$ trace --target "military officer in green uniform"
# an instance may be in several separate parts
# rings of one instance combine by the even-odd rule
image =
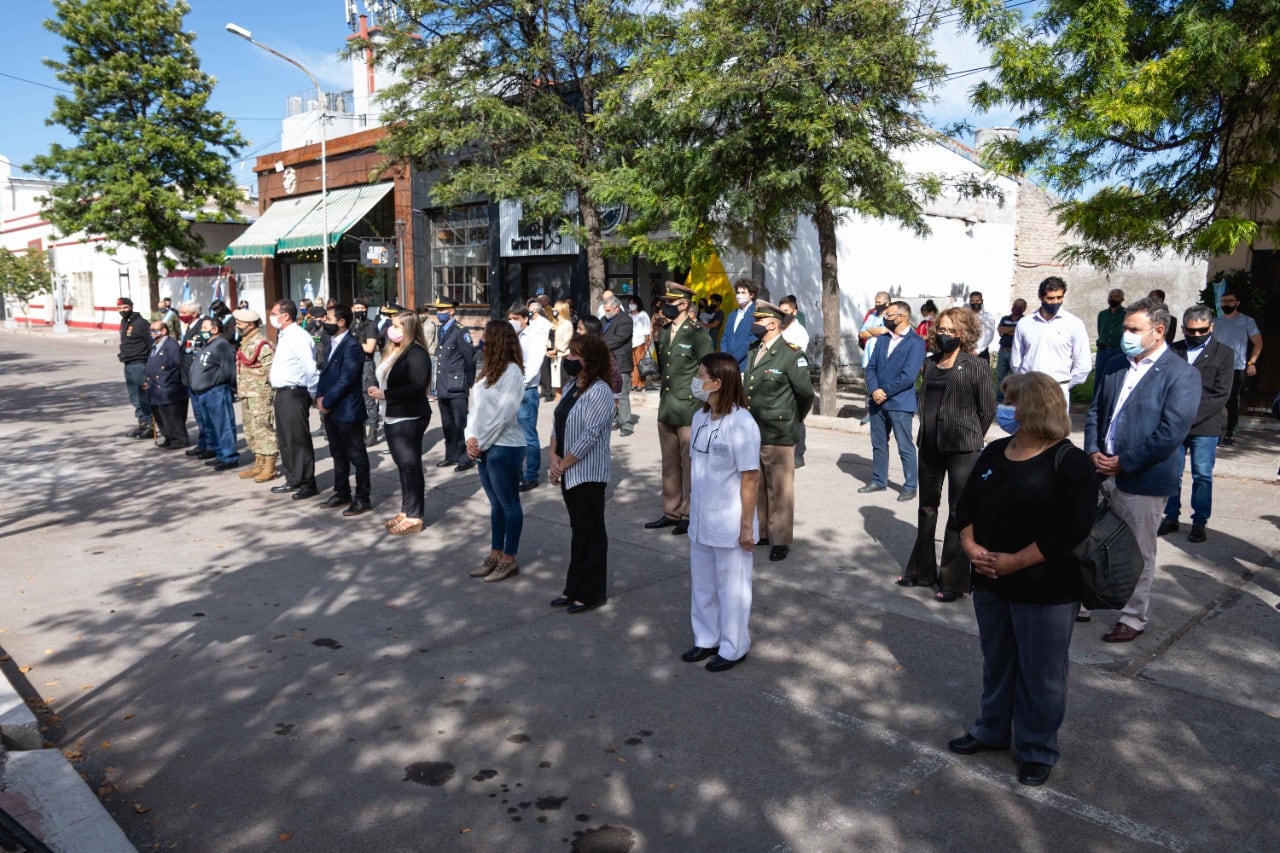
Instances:
[[[657,334],[656,353],[661,378],[658,423],[662,471],[663,517],[645,524],[645,528],[656,529],[674,525],[673,535],[687,534],[689,519],[690,467],[690,426],[694,414],[702,404],[692,394],[691,381],[696,375],[702,358],[714,350],[710,336],[690,312],[694,293],[689,287],[667,281],[661,313],[668,321]]]
[[[273,356],[273,346],[261,329],[261,319],[257,313],[249,309],[239,309],[231,313],[240,336],[239,347],[236,359],[238,395],[242,406],[242,420],[246,443],[255,456],[254,468],[241,473],[238,477],[264,483],[275,478],[278,450],[274,419],[274,391],[268,379]]]
[[[770,561],[786,559],[793,536],[795,459],[794,450],[802,421],[811,409],[815,397],[805,353],[799,347],[784,340],[781,335],[786,314],[777,306],[758,300],[751,330],[755,339],[748,351],[744,385],[749,410],[759,426],[761,437],[761,469],[763,482],[758,501],[759,528],[764,535],[761,544],[771,544]]]

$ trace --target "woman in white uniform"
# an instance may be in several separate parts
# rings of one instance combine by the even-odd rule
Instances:
[[[693,395],[705,403],[693,418],[691,428],[691,489],[689,531],[691,575],[691,618],[695,645],[682,655],[684,662],[698,662],[710,657],[705,669],[715,672],[731,669],[746,657],[750,646],[748,627],[751,604],[752,553],[757,540],[756,503],[760,480],[760,432],[747,408],[738,362],[731,354],[713,353],[702,358],[697,375],[691,382]]]

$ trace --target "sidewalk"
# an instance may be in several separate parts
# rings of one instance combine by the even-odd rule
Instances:
[[[870,440],[848,421],[811,423],[806,467],[797,473],[797,542],[786,562],[756,558],[751,659],[720,675],[678,660],[690,643],[686,540],[641,526],[659,510],[655,395],[636,403],[636,434],[613,438],[614,481],[609,492],[610,586],[608,606],[574,617],[546,606],[561,588],[569,535],[561,496],[546,484],[522,496],[527,515],[518,578],[488,585],[465,576],[487,545],[488,507],[475,475],[432,466],[441,456],[438,416],[427,433],[427,529],[416,537],[388,538],[377,522],[397,510],[398,481],[383,444],[375,447],[374,514],[351,520],[121,437],[131,420],[114,352],[51,336],[0,334],[0,444],[14,488],[0,498],[1,575],[8,593],[0,613],[0,644],[52,712],[44,738],[79,757],[90,788],[138,849],[462,850],[815,851],[899,849],[1270,849],[1280,835],[1277,718],[1280,714],[1278,549],[1280,432],[1251,430],[1221,458],[1208,543],[1162,538],[1151,627],[1138,642],[1118,647],[1100,642],[1113,614],[1102,612],[1076,632],[1062,760],[1045,789],[1017,786],[1009,754],[958,757],[945,746],[976,715],[981,665],[970,603],[944,605],[893,584],[914,538],[915,506],[895,502],[900,476],[894,456],[890,492],[855,495],[870,473]],[[327,454],[318,446],[320,487],[332,483]]]

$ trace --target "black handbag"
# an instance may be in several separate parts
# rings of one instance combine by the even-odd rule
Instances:
[[[1084,589],[1082,603],[1085,608],[1119,610],[1123,608],[1133,593],[1143,568],[1143,559],[1135,537],[1127,524],[1104,495],[1098,506],[1090,533],[1072,552],[1080,568]],[[1063,454],[1072,446],[1063,444],[1055,455],[1055,473]]]
[[[640,376],[644,379],[656,377],[660,374],[656,361],[650,354],[645,354],[639,361],[637,368]]]

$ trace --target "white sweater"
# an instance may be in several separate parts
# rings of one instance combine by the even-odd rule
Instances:
[[[464,433],[465,439],[475,438],[481,450],[486,450],[495,445],[519,447],[525,447],[524,431],[518,422],[518,413],[524,394],[524,377],[519,367],[513,363],[508,365],[502,375],[493,386],[487,386],[483,380],[476,382],[472,389],[468,418]]]

